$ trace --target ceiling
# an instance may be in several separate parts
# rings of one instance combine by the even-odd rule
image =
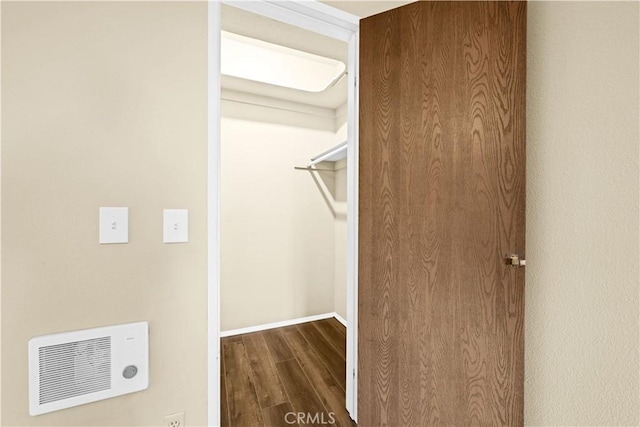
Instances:
[[[348,45],[344,42],[239,9],[223,3],[221,7],[222,17],[221,24],[222,30],[330,58],[337,59],[347,65],[348,53]],[[319,93],[312,93],[229,76],[222,76],[223,97],[226,89],[228,93],[238,92],[331,109],[336,109],[347,102],[347,79],[343,78],[334,86]],[[405,0],[389,1],[351,0],[321,0],[321,2],[363,18],[397,7],[414,2]]]

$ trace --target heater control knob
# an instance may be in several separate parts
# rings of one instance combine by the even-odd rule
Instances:
[[[129,379],[133,378],[137,374],[138,370],[136,366],[132,365],[129,365],[124,369],[122,374],[124,378]]]

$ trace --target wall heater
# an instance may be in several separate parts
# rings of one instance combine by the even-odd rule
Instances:
[[[148,322],[134,323],[34,337],[28,342],[29,372],[29,415],[37,415],[147,389],[149,381],[148,356]]]

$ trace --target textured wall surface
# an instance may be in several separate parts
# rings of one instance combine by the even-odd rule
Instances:
[[[2,2],[2,363],[2,425],[116,426],[161,425],[165,415],[184,410],[187,425],[206,424],[206,313],[206,275],[207,33],[206,2]],[[145,391],[35,417],[28,416],[27,343],[32,336],[142,320],[150,321],[150,387]],[[98,245],[98,208],[102,206],[129,206],[129,245]],[[190,243],[168,245],[162,244],[162,210],[166,208],[189,208]]]
[[[528,19],[527,228],[525,418],[527,425],[638,425],[640,408],[639,383],[638,272],[639,250],[638,202],[639,90],[639,15],[637,2],[530,2]]]

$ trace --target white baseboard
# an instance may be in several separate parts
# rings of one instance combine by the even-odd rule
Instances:
[[[288,320],[276,322],[260,325],[236,329],[219,332],[221,338],[244,334],[266,330],[276,328],[284,327],[308,322],[326,319],[334,317],[339,321],[346,326],[346,321],[334,312],[327,313]]]
[[[338,320],[346,329],[347,325],[347,321],[341,316],[336,312],[335,312],[333,313],[332,313],[336,320]]]

